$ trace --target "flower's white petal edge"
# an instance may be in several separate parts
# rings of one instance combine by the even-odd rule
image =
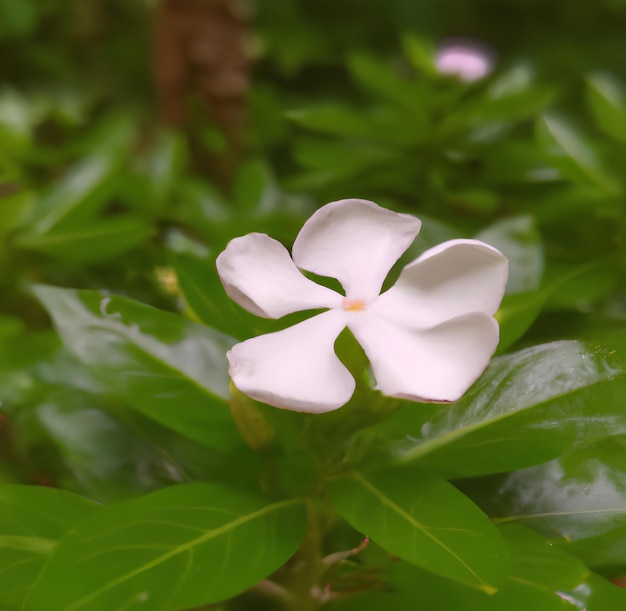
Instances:
[[[250,397],[280,408],[311,413],[321,413],[339,408],[349,400],[355,388],[355,381],[347,369],[339,360],[334,351],[334,342],[346,324],[347,314],[341,310],[330,310],[281,331],[252,338],[234,346],[227,355],[230,365],[229,372],[236,387]]]
[[[485,313],[475,312],[454,319],[427,330],[408,329],[368,312],[360,312],[350,318],[348,326],[364,349],[370,361],[378,388],[386,395],[420,401],[452,402],[458,400],[478,378],[485,369],[498,343],[499,331],[496,321]]]
[[[219,275],[229,297],[241,306],[256,315],[269,318],[278,318],[290,313],[308,309],[337,307],[341,302],[342,296],[332,290],[317,284],[305,277],[297,268],[283,245],[265,234],[253,233],[231,240],[224,251],[218,256],[216,264]]]
[[[421,223],[416,217],[387,210],[370,201],[358,199],[346,199],[327,204],[318,210],[308,219],[296,239],[293,248],[293,257],[297,266],[320,275],[333,277],[340,281],[348,298],[372,300],[378,296],[383,282],[392,266],[412,242],[419,231]]]
[[[394,286],[384,293],[372,306],[373,311],[406,327],[426,329],[453,318],[472,312],[482,312],[491,316],[496,312],[503,297],[508,276],[508,262],[502,253],[484,242],[466,239],[448,241],[430,249],[404,268]]]

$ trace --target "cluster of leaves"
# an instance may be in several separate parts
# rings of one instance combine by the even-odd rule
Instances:
[[[582,70],[561,69],[559,48],[537,34],[530,49],[501,29],[497,10],[469,18],[459,2],[392,2],[383,17],[378,2],[351,2],[337,15],[336,3],[307,0],[258,3],[253,32],[259,44],[258,72],[250,94],[249,153],[241,159],[228,189],[218,188],[202,167],[219,146],[219,129],[204,119],[187,131],[159,127],[150,90],[150,2],[105,2],[0,2],[0,56],[7,78],[0,86],[0,508],[0,609],[35,611],[183,610],[207,604],[216,609],[415,609],[615,611],[626,607],[626,593],[611,583],[626,573],[626,340],[624,177],[621,165],[626,135],[626,53],[606,53],[626,16],[624,2],[571,3],[559,31],[549,9],[510,3],[523,33],[538,23],[567,50],[585,23],[608,25],[604,36],[589,37]],[[360,382],[353,400],[338,412],[315,416],[285,412],[251,401],[230,387],[224,354],[235,341],[283,327],[289,322],[257,320],[231,303],[222,291],[213,261],[230,238],[252,231],[265,231],[288,244],[314,205],[352,195],[418,214],[425,226],[406,258],[445,239],[475,236],[499,247],[511,261],[511,279],[502,308],[500,353],[470,393],[453,406],[420,405],[386,398],[372,390],[362,356],[345,335],[336,346]],[[436,36],[476,33],[499,47],[495,74],[470,86],[435,70]]]

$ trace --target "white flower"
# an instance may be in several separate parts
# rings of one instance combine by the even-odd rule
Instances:
[[[422,222],[413,216],[391,212],[367,200],[347,199],[324,205],[305,223],[293,245],[293,261],[285,247],[265,234],[254,233],[233,239],[217,259],[217,268],[227,294],[249,312],[273,319],[301,310],[324,308],[328,310],[281,331],[256,337],[235,345],[228,354],[230,376],[238,389],[253,398],[289,410],[318,413],[338,409],[352,397],[356,382],[334,352],[334,341],[347,325],[367,354],[379,389],[386,395],[421,401],[451,402],[460,398],[485,369],[497,345],[500,331],[493,317],[502,299],[508,273],[508,262],[498,250],[482,242],[468,239],[452,240],[430,249],[404,268],[394,286],[380,295],[380,290],[388,272],[418,234]],[[309,280],[297,268],[338,279],[345,291],[345,296]]]
[[[436,56],[436,68],[442,74],[453,75],[468,83],[481,79],[488,75],[493,70],[493,60],[492,55],[485,46],[470,40],[462,39],[455,41],[449,41],[441,45]]]

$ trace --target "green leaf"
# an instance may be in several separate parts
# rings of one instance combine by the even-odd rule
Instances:
[[[575,182],[591,183],[607,195],[612,196],[619,196],[622,192],[622,187],[615,177],[609,174],[593,144],[587,139],[570,123],[561,117],[551,114],[545,114],[539,121],[539,138],[552,161],[565,176]]]
[[[352,148],[359,149],[367,142],[394,147],[413,147],[420,142],[423,137],[423,131],[415,128],[409,112],[401,109],[377,108],[373,111],[366,112],[343,105],[333,105],[327,104],[290,112],[288,117],[303,127],[313,131],[334,136],[345,137]]]
[[[269,169],[262,160],[249,160],[239,168],[234,183],[233,192],[233,198],[238,210],[250,213],[268,212],[275,207],[278,194],[278,190]]]
[[[264,320],[247,312],[237,305],[226,294],[216,271],[214,262],[203,261],[189,256],[180,255],[173,258],[173,263],[181,291],[188,305],[197,319],[238,339],[244,339],[270,330]]]
[[[508,559],[504,545],[497,531],[482,511],[453,486],[444,480],[431,478],[407,469],[388,469],[382,472],[365,475],[357,471],[348,477],[329,481],[327,485],[335,508],[350,524],[390,552],[411,563],[437,574],[493,594],[508,572]]]
[[[551,270],[554,279],[547,287],[550,291],[546,305],[546,309],[554,310],[575,309],[587,312],[592,305],[608,295],[615,288],[617,271],[610,260],[600,259],[574,268],[568,267],[558,268],[554,265]]]
[[[468,476],[501,472],[529,467],[554,458],[571,448],[626,431],[626,414],[623,408],[623,395],[626,390],[625,362],[626,358],[626,338],[621,334],[614,339],[614,350],[574,341],[564,341],[540,345],[494,359],[486,372],[457,404],[439,408],[428,422],[424,423],[418,405],[407,405],[379,429],[373,427],[357,436],[355,443],[367,443],[387,448],[388,456],[400,463],[413,463],[454,476]]]
[[[133,248],[146,240],[152,232],[152,227],[144,218],[125,215],[120,217],[97,219],[91,219],[82,223],[78,226],[66,227],[56,227],[43,234],[36,234],[24,235],[16,240],[17,245],[26,249],[48,254],[67,262],[78,261],[82,264],[103,261],[119,255]]]
[[[152,430],[147,431],[144,421],[140,431],[135,431],[109,414],[106,408],[111,408],[102,396],[86,393],[73,387],[65,389],[56,389],[42,397],[34,410],[37,419],[46,435],[46,445],[55,444],[63,465],[62,472],[56,475],[55,483],[61,487],[77,491],[101,502],[107,502],[138,495],[178,480],[185,479],[187,475],[177,462],[172,452],[159,447],[159,440]]]
[[[534,584],[538,589],[543,589],[553,593],[557,588],[563,590],[573,590],[587,577],[588,569],[581,561],[557,548],[548,540],[516,523],[499,528],[510,550],[514,565],[511,581],[522,582],[526,585]]]
[[[590,304],[605,296],[613,287],[615,280],[615,271],[607,265],[606,260],[592,262],[575,268],[563,268],[556,273],[552,268],[551,278],[540,290],[505,295],[500,308],[495,316],[500,325],[500,339],[497,352],[501,354],[523,335],[544,310],[583,309],[588,308]]]
[[[254,495],[241,493],[221,485],[197,483],[166,488],[139,498],[102,507],[80,523],[61,541],[45,568],[25,606],[25,611],[104,611],[119,610],[166,611],[194,607],[227,599],[249,588],[283,565],[296,550],[304,534],[305,520],[302,502],[297,499],[272,502]]]
[[[516,185],[532,183],[542,183],[554,181],[560,179],[560,173],[549,162],[546,155],[534,141],[509,138],[487,149],[482,154],[483,178],[489,185]]]
[[[621,143],[626,143],[626,96],[622,84],[614,77],[609,74],[600,72],[590,75],[587,79],[587,103],[600,129],[609,137]]]
[[[436,68],[436,60],[435,62],[436,50],[431,41],[424,38],[419,38],[410,34],[404,34],[402,37],[402,46],[407,57],[415,69],[430,77],[438,77],[439,74]]]
[[[141,156],[134,154],[130,171],[124,175],[118,186],[119,188],[116,193],[123,202],[135,211],[145,213],[158,214],[167,209],[167,204],[174,198],[178,196],[179,186],[186,183],[181,179],[187,156],[186,145],[182,133],[174,131],[161,131],[156,135],[146,151]]]
[[[543,110],[550,106],[556,96],[555,87],[536,84],[534,72],[528,65],[518,64],[494,79],[487,88],[484,95],[476,98],[468,103],[469,118],[473,124],[487,123],[492,124],[496,121],[510,122],[536,116]]]
[[[505,295],[500,308],[495,316],[500,326],[500,338],[497,353],[501,354],[523,336],[540,314],[549,295],[549,290],[535,291]]]
[[[184,138],[181,133],[171,131],[158,134],[156,142],[153,148],[149,153],[145,161],[145,176],[148,181],[152,197],[160,203],[169,197],[173,188],[180,176],[186,160],[186,151]]]
[[[38,204],[36,217],[28,232],[37,235],[45,234],[55,227],[76,219],[88,217],[104,203],[111,193],[113,185],[116,180],[119,161],[113,154],[98,154],[83,160],[68,170],[65,175],[44,194]]]
[[[0,236],[3,236],[21,225],[31,211],[34,203],[34,196],[32,192],[28,191],[20,191],[16,193],[4,195],[0,200]]]
[[[366,88],[383,99],[389,101],[410,112],[413,122],[411,128],[416,133],[427,134],[429,129],[429,123],[425,108],[427,90],[417,82],[408,80],[394,73],[392,69],[373,57],[362,53],[353,53],[348,59],[348,64],[350,71],[357,81]]]
[[[40,10],[36,3],[32,0],[25,0],[19,3],[14,3],[9,0],[0,0],[0,33],[4,39],[5,35],[21,36],[25,36],[31,33],[37,25]]]
[[[626,443],[623,437],[608,438],[591,447],[569,453],[557,460],[532,468],[510,474],[504,478],[490,496],[490,511],[497,516],[494,520],[499,523],[513,522],[526,524],[553,538],[559,538],[568,543],[582,542],[576,549],[591,552],[595,549],[594,564],[598,565],[603,551],[598,544],[605,544],[611,539],[614,544],[621,540],[614,534],[626,529],[626,467],[622,458],[626,449]],[[602,564],[606,564],[609,559],[615,564],[617,550],[614,546]],[[623,562],[626,562],[623,545],[621,545]]]
[[[124,398],[137,410],[180,433],[223,452],[240,443],[227,406],[229,380],[225,355],[232,342],[222,334],[174,315],[128,299],[96,291],[77,291],[38,285],[33,288],[34,293],[51,315],[65,345],[74,355],[108,386],[110,392]]]
[[[509,262],[509,279],[507,285],[507,294],[511,294],[537,290],[540,286],[544,263],[543,247],[532,217],[525,215],[501,220],[481,231],[474,237],[499,249],[507,258]]]
[[[76,522],[95,509],[96,504],[86,499],[65,491],[43,487],[15,485],[1,485],[0,490],[0,576],[0,604],[20,608],[43,566],[59,540]]]
[[[368,118],[360,113],[346,106],[340,105],[327,105],[323,106],[319,106],[288,112],[288,118],[305,128],[316,131],[333,135],[344,136],[365,136],[369,133],[368,122]]]
[[[388,608],[394,611],[413,611],[418,608],[430,611],[529,611],[572,611],[577,608],[589,611],[612,611],[623,608],[626,601],[626,593],[602,578],[589,572],[586,566],[576,558],[565,553],[549,541],[523,527],[510,525],[500,529],[511,555],[512,569],[508,579],[495,594],[491,595],[469,588],[399,562],[388,562],[381,577],[389,582],[387,587],[370,590],[362,595],[352,596],[329,605],[329,611],[377,611]],[[380,567],[376,566],[378,576],[380,580]]]
[[[332,179],[343,178],[371,170],[371,168],[389,163],[397,159],[398,152],[387,147],[377,145],[370,142],[361,142],[357,144],[349,141],[339,141],[330,143],[326,140],[314,138],[300,138],[297,143],[295,154],[297,161],[308,168],[317,169],[329,175]]]

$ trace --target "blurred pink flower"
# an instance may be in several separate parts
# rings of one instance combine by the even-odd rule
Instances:
[[[436,57],[436,68],[442,74],[453,75],[468,83],[481,79],[488,75],[493,69],[493,55],[484,45],[470,40],[460,39],[444,42],[439,48]]]

